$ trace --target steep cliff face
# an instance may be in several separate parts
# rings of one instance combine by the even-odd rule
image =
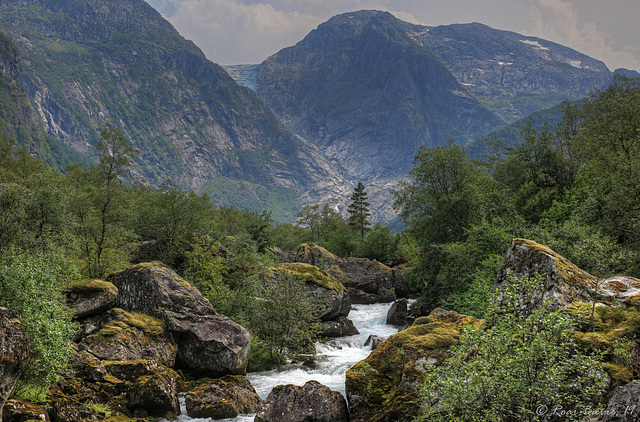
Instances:
[[[411,39],[407,32],[412,26],[395,18],[387,12],[363,11],[336,16],[320,26],[299,43],[272,56],[260,65],[258,75],[258,93],[292,131],[317,145],[324,154],[353,178],[367,180],[398,176],[407,172],[420,145],[439,145],[452,135],[463,143],[477,135],[495,128],[502,122],[478,103],[432,53]]]
[[[408,35],[421,45],[431,50],[466,88],[468,92],[478,99],[487,107],[506,121],[510,122],[541,108],[553,106],[564,99],[578,99],[606,84],[611,79],[611,73],[604,63],[561,45],[538,38],[525,36],[513,32],[497,30],[478,23],[428,27],[413,26]]]
[[[141,152],[136,165],[137,176],[156,185],[169,177],[182,187],[199,190],[210,181],[222,176],[267,186],[276,186],[302,193],[315,199],[323,189],[338,191],[343,190],[344,181],[312,146],[295,137],[250,89],[237,85],[221,67],[209,61],[193,43],[182,38],[169,23],[143,0],[86,0],[67,2],[51,0],[0,0],[0,28],[8,32],[21,51],[24,59],[21,80],[48,132],[83,154],[92,154],[99,132],[106,121],[119,126]]]

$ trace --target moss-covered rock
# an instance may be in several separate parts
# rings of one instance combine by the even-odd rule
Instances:
[[[294,259],[296,262],[305,263],[315,266],[323,270],[325,270],[339,262],[341,259],[324,248],[311,242],[300,245]]]
[[[479,322],[475,318],[437,309],[428,316],[417,319],[412,326],[403,331],[391,336],[372,351],[368,358],[354,365],[346,374],[346,390],[352,422],[412,422],[420,411],[420,389],[429,368],[445,359],[450,346],[458,343],[462,327],[466,325]]]
[[[274,268],[274,277],[282,277],[288,275],[297,277],[305,281],[306,288],[310,298],[317,310],[318,318],[323,321],[329,321],[341,317],[345,317],[350,313],[351,303],[346,288],[338,281],[327,274],[327,273],[312,265],[304,263],[289,263],[280,265]]]
[[[40,406],[26,401],[13,399],[7,401],[4,408],[1,420],[8,422],[38,421],[49,422],[50,418],[47,410]]]
[[[262,401],[247,378],[243,376],[235,376],[227,375],[227,376],[211,381],[192,390],[185,395],[185,402],[188,415],[194,418],[210,418],[215,419],[234,418],[240,414],[248,414],[257,412],[259,406]]]
[[[208,301],[193,287],[165,265],[159,262],[150,262],[135,265],[111,275],[106,279],[117,287],[119,292],[116,305],[133,312],[139,312],[159,318],[167,324],[168,329],[178,346],[177,364],[201,374],[220,376],[227,374],[245,374],[251,339],[248,331],[225,316],[218,314]]]
[[[363,258],[348,258],[339,261],[328,269],[327,273],[342,283],[350,292],[352,303],[362,303],[391,302],[397,299],[396,285],[403,287],[406,282],[400,270],[394,270],[383,264],[378,262]]]
[[[170,334],[165,323],[159,319],[135,312],[128,312],[118,308],[114,308],[97,318],[85,321],[84,330],[86,334],[79,342],[79,349],[88,351],[102,360],[134,361],[139,360],[155,360],[166,366],[173,366],[176,359],[177,347]]]
[[[67,303],[73,310],[76,318],[81,318],[101,313],[111,308],[114,304],[116,300],[118,291],[116,287],[111,283],[100,280],[84,280],[69,284],[66,289]]]
[[[134,415],[145,416],[164,417],[173,419],[179,414],[178,387],[181,382],[179,375],[171,369],[168,368],[161,372],[157,372],[152,375],[144,376],[137,379],[133,384],[127,393],[128,401],[128,407]]]

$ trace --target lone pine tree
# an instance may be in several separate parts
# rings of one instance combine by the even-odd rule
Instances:
[[[369,209],[370,203],[366,201],[368,199],[364,184],[360,181],[354,190],[354,191],[351,197],[352,203],[349,205],[348,210],[350,216],[347,223],[352,227],[354,231],[360,235],[361,239],[364,239],[366,233],[369,229],[370,223],[367,218],[371,216]]]

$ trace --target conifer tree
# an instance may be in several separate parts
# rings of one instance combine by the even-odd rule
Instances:
[[[348,221],[349,225],[360,235],[361,239],[364,239],[366,233],[369,229],[370,223],[367,218],[371,216],[369,209],[370,203],[367,201],[368,197],[363,183],[359,182],[355,189],[351,197],[352,203],[348,206],[348,211],[350,214]]]

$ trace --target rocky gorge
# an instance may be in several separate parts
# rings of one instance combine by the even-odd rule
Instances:
[[[346,372],[346,399],[313,380],[301,386],[279,386],[263,401],[245,376],[250,337],[244,328],[216,312],[198,292],[169,268],[157,261],[135,265],[109,276],[106,281],[93,280],[69,286],[67,297],[80,326],[75,339],[69,370],[51,389],[45,406],[9,399],[4,408],[4,422],[32,419],[58,421],[99,420],[108,416],[95,411],[95,404],[108,403],[113,413],[107,420],[141,420],[149,418],[175,418],[180,411],[178,393],[184,394],[188,414],[193,417],[220,419],[256,413],[256,421],[350,420],[355,421],[412,421],[422,410],[421,387],[427,373],[445,359],[450,346],[458,343],[463,327],[479,323],[475,318],[440,309],[418,318],[408,327],[377,345],[370,355]],[[608,375],[609,410],[600,420],[636,420],[609,417],[619,406],[633,405],[639,377],[638,353],[640,280],[624,276],[599,279],[583,271],[544,245],[526,239],[515,239],[506,253],[496,279],[497,290],[507,277],[529,277],[539,273],[543,283],[534,300],[524,304],[523,312],[539,307],[543,300],[549,300],[556,308],[584,319],[584,312],[593,309],[592,324],[577,325],[573,333],[580,347],[610,350],[615,342],[625,340],[630,353],[628,360],[620,360],[611,352],[604,352],[603,368]],[[310,294],[324,310],[322,318],[332,322],[349,316],[350,300],[340,279],[331,277],[329,270],[345,261],[312,244],[304,244],[296,253],[282,254],[280,266],[273,269],[275,273],[289,267],[306,278]],[[2,358],[2,391],[5,401],[28,353],[28,343],[15,312],[2,310],[0,317],[4,352]],[[390,301],[390,295],[376,299]],[[319,266],[300,261],[314,261]],[[348,284],[349,277],[341,277]]]

